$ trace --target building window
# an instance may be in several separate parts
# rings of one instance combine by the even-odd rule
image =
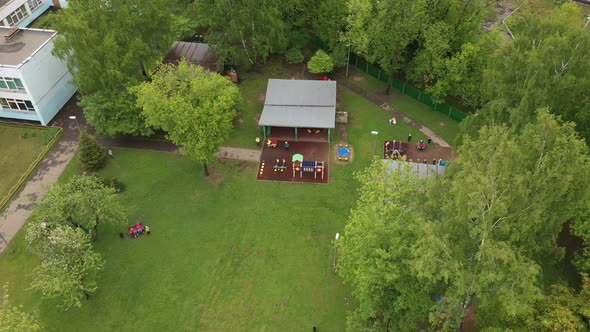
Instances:
[[[43,0],[28,0],[28,4],[31,11],[35,10],[35,9],[43,3]]]
[[[25,89],[23,85],[21,80],[17,78],[4,77],[0,77],[0,89],[11,90],[25,91]]]
[[[10,26],[14,26],[24,18],[28,16],[28,13],[24,3],[7,17],[6,18],[7,21]]]
[[[35,109],[30,101],[26,100],[15,99],[7,98],[0,98],[0,105],[4,108],[21,111],[35,112]]]

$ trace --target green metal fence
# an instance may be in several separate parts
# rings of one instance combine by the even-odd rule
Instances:
[[[392,87],[397,90],[438,112],[442,113],[455,120],[460,122],[467,117],[466,113],[445,103],[436,103],[430,95],[419,89],[401,80],[393,78],[391,84]],[[384,71],[378,67],[367,62],[361,56],[351,53],[350,56],[349,64],[377,79],[387,84],[389,75]],[[320,47],[323,45],[314,42],[316,46]]]

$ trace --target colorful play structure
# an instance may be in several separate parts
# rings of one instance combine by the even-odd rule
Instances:
[[[266,143],[267,147],[275,148],[277,145],[277,140],[275,140],[267,139]]]
[[[351,157],[351,150],[349,146],[347,145],[338,144],[337,155],[337,159],[341,161],[349,161]]]
[[[384,144],[384,158],[387,159],[395,159],[393,160],[401,159],[405,154],[405,149],[404,145],[405,145],[402,141],[398,141],[392,140],[394,141],[385,141]]]
[[[303,155],[299,154],[295,154],[292,158],[293,168],[293,177],[296,177],[296,173],[299,173],[299,177],[302,178],[304,173],[314,173],[314,179],[317,179],[317,175],[320,174],[322,179],[324,178],[324,161],[305,161]]]

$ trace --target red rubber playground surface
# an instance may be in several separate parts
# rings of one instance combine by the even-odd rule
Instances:
[[[316,183],[328,183],[329,173],[329,145],[327,142],[323,143],[317,142],[301,142],[289,141],[290,147],[288,151],[284,147],[284,140],[277,140],[277,144],[276,148],[268,147],[264,144],[258,169],[257,170],[257,180],[278,181]],[[298,171],[293,177],[293,167],[292,158],[294,154],[299,154],[303,155],[305,161],[324,161],[324,169],[322,173],[315,173],[315,178],[313,173],[307,172],[303,172],[301,178]],[[279,161],[279,166],[283,166],[283,159],[285,159],[285,168],[274,170],[277,158]]]

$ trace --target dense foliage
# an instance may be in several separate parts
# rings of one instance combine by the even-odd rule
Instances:
[[[115,0],[105,1],[83,0],[74,0],[69,2],[67,7],[59,11],[55,19],[55,29],[60,32],[55,41],[54,53],[60,58],[67,61],[68,67],[74,78],[73,82],[80,94],[80,103],[84,110],[87,121],[95,127],[98,133],[112,135],[121,133],[138,134],[148,134],[152,131],[146,126],[132,94],[126,89],[148,79],[148,74],[155,69],[169,49],[175,37],[172,32],[174,28],[174,21],[169,10],[170,6],[169,1],[159,0]]]
[[[160,128],[166,131],[170,140],[176,144],[182,145],[182,152],[191,158],[199,161],[203,164],[205,174],[208,175],[207,163],[213,159],[215,153],[230,133],[232,122],[236,115],[241,96],[238,88],[225,77],[205,70],[201,67],[193,65],[184,60],[177,65],[163,65],[152,78],[151,82],[144,83],[133,89],[138,101],[138,106],[142,108],[148,123],[155,128]]]
[[[361,326],[383,330],[408,330],[414,324],[428,321],[436,329],[452,330],[459,326],[474,302],[478,302],[478,311],[495,314],[495,324],[487,327],[506,327],[518,318],[529,317],[543,294],[541,265],[563,259],[563,248],[556,246],[556,239],[566,221],[587,222],[576,213],[586,204],[590,194],[590,168],[587,145],[578,137],[571,123],[562,123],[545,110],[539,110],[533,123],[527,124],[521,132],[503,125],[483,126],[478,139],[468,139],[459,150],[459,159],[453,163],[442,179],[420,180],[403,172],[392,172],[379,161],[358,177],[362,184],[357,208],[352,213],[342,244],[341,274],[353,287],[360,306],[351,318],[350,327]]]

